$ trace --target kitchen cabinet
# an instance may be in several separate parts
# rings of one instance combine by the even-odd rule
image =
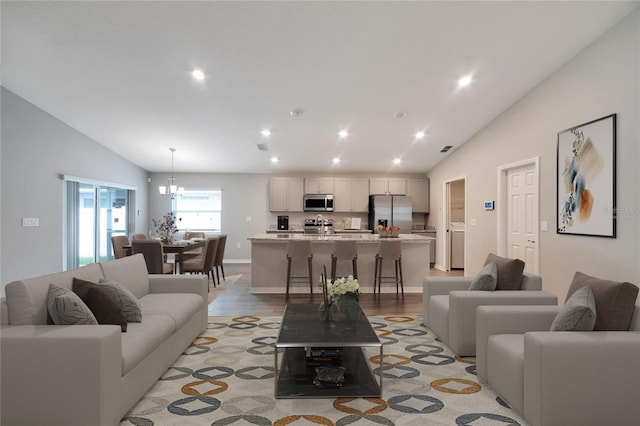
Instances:
[[[371,178],[369,181],[369,195],[406,195],[406,179],[402,178]]]
[[[406,180],[406,195],[411,196],[412,200],[412,210],[416,213],[429,213],[430,202],[429,195],[429,179],[410,179],[412,178]]]
[[[364,178],[336,178],[334,182],[334,212],[368,212],[369,181]]]
[[[334,178],[323,177],[321,178],[305,178],[305,193],[310,194],[334,194]]]
[[[269,179],[269,210],[276,212],[286,211],[293,212],[303,212],[304,183],[302,178],[274,177]]]

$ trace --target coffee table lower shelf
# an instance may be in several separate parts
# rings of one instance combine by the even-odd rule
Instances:
[[[277,366],[277,354],[276,358],[276,371],[275,398],[325,398],[348,397],[381,397],[381,386],[371,368],[362,347],[345,347],[342,352],[342,365],[345,369],[345,380],[341,387],[318,387],[313,383],[316,375],[315,365],[308,365],[305,356],[305,349],[301,347],[282,348],[282,360],[281,365]]]

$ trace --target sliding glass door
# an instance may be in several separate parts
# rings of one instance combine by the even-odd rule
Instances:
[[[129,234],[129,201],[134,191],[126,189],[91,183],[86,183],[68,180],[66,184],[66,265],[68,270],[95,262],[109,260],[114,258],[111,240],[112,236]]]

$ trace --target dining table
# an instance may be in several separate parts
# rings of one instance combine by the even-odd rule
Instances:
[[[184,273],[183,264],[184,260],[199,255],[195,253],[191,255],[189,252],[198,248],[204,247],[206,240],[202,239],[195,239],[191,240],[178,240],[171,243],[163,243],[163,252],[166,254],[175,254],[175,273]],[[127,255],[131,254],[131,244],[123,246],[123,247]]]

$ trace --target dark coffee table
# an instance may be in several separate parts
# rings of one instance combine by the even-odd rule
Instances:
[[[275,344],[275,398],[324,398],[347,397],[382,397],[382,380],[383,346],[364,313],[360,317],[354,327],[348,327],[345,323],[337,322],[329,324],[321,320],[318,311],[318,304],[287,304],[285,310],[280,329]],[[344,381],[341,386],[317,386],[313,383],[316,376],[317,359],[312,361],[307,357],[310,348],[329,349],[339,348],[339,361],[326,363],[328,367],[342,366],[344,370]],[[377,380],[364,349],[368,347],[379,348],[379,375]],[[279,364],[279,354],[283,355]]]

